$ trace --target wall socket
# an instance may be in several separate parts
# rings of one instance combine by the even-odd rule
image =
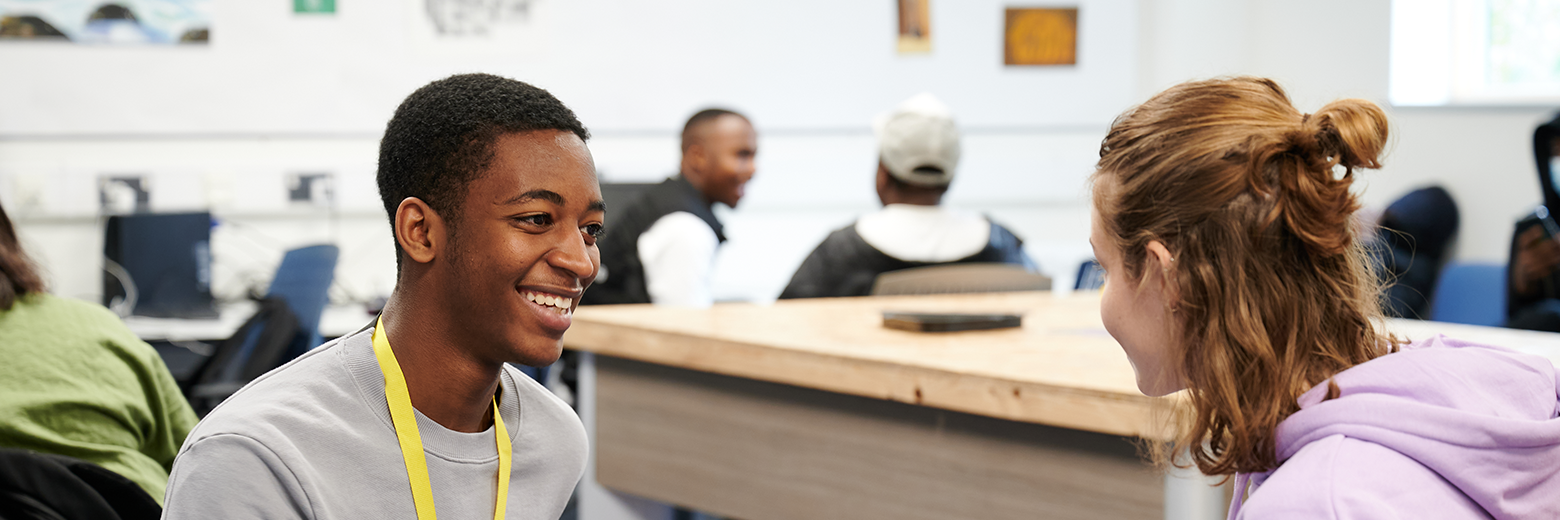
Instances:
[[[105,215],[118,215],[150,212],[150,188],[144,175],[109,174],[100,177],[99,182],[100,204],[100,212]]]
[[[332,207],[334,202],[334,177],[332,173],[318,172],[308,172],[304,173],[288,173],[288,198],[290,205],[305,205],[325,208]]]

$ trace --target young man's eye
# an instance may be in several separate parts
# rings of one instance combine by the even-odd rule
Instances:
[[[516,218],[516,221],[527,224],[538,226],[546,226],[552,223],[550,215],[544,214],[535,214],[533,215],[527,215]]]
[[[590,224],[583,227],[583,231],[588,235],[594,238],[598,239],[604,236],[606,230],[602,224]]]

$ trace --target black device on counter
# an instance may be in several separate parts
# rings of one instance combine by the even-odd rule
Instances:
[[[926,313],[885,311],[883,315],[884,319],[884,327],[905,330],[923,332],[944,332],[1012,328],[1021,327],[1021,315],[1013,314],[967,313]]]

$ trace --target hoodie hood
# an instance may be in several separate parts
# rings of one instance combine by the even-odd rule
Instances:
[[[1443,477],[1496,518],[1560,518],[1560,396],[1555,366],[1545,358],[1439,336],[1405,346],[1403,350],[1345,370],[1333,378],[1341,392],[1338,398],[1324,401],[1329,385],[1322,383],[1299,398],[1300,409],[1277,427],[1278,459],[1287,460],[1308,444],[1336,434],[1372,442],[1406,455]]]

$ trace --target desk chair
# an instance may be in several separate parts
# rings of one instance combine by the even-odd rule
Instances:
[[[1506,287],[1507,279],[1504,265],[1452,262],[1442,271],[1436,286],[1430,309],[1430,320],[1435,321],[1499,327],[1506,321]]]
[[[187,396],[198,415],[203,415],[253,379],[320,344],[322,340],[317,328],[328,299],[327,291],[332,282],[339,249],[333,245],[321,245],[295,249],[287,252],[258,311],[228,339],[217,345],[212,356],[199,371],[186,389]]]
[[[1002,263],[964,263],[911,268],[881,273],[875,280],[871,294],[875,296],[902,295],[1036,291],[1051,290],[1051,279],[1046,276],[1030,272],[1021,266]]]
[[[281,358],[301,333],[299,321],[283,298],[271,297],[261,300],[259,310],[230,337],[217,345],[213,354],[200,369],[186,390],[186,396],[197,415],[203,416],[253,379],[282,364]]]
[[[328,302],[328,290],[332,283],[340,249],[333,245],[317,245],[291,250],[286,253],[269,287],[267,297],[282,297],[298,320],[299,335],[285,353],[281,362],[286,362],[321,344],[323,340],[318,330],[321,317]]]
[[[156,501],[134,482],[112,471],[87,461],[65,456],[11,448],[0,448],[0,519],[80,519],[85,518],[109,520],[156,520],[163,511]]]
[[[1105,273],[1103,269],[1096,260],[1087,260],[1081,264],[1077,275],[1074,287],[1074,291],[1091,290],[1098,290],[1103,286]]]

